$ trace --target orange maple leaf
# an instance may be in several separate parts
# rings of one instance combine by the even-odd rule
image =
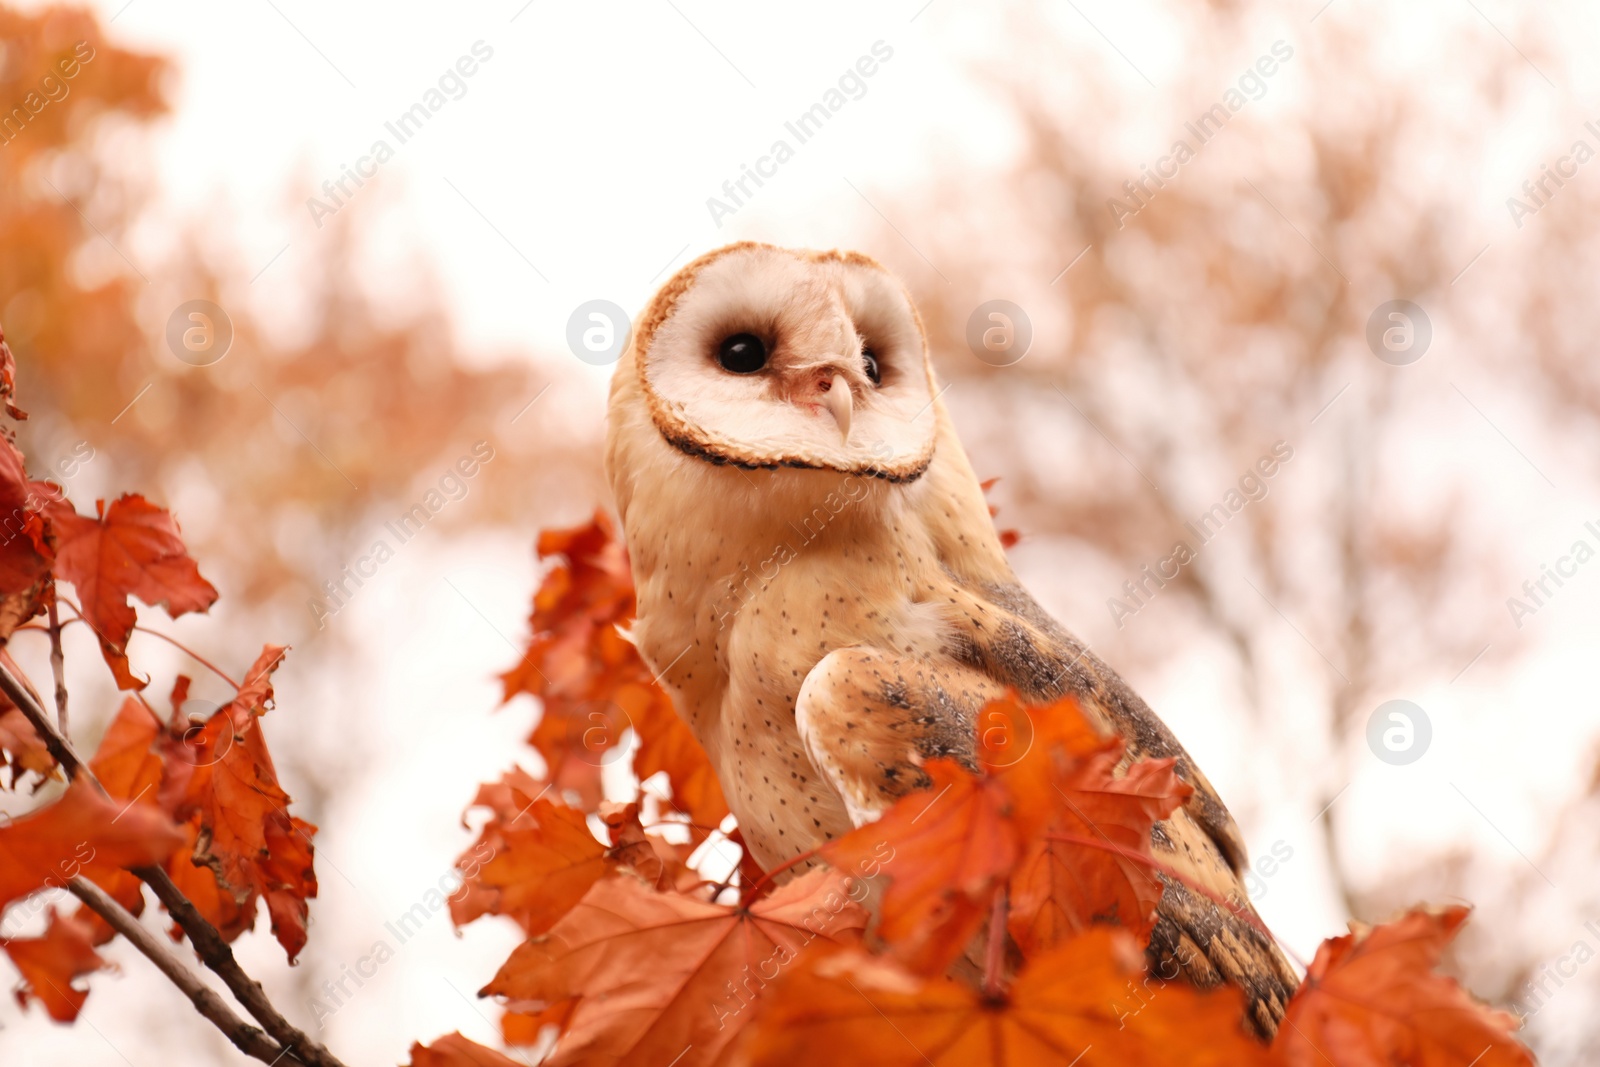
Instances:
[[[576,792],[585,810],[595,810],[601,798],[600,767],[628,754],[617,747],[631,728],[637,741],[634,764],[641,780],[664,770],[673,790],[673,805],[698,826],[715,827],[728,815],[728,808],[708,759],[632,644],[618,630],[632,622],[636,611],[635,591],[626,551],[604,512],[597,512],[593,520],[582,526],[541,531],[536,549],[541,560],[555,560],[535,596],[530,622],[533,636],[519,664],[502,675],[505,701],[523,692],[540,699],[543,712],[529,740],[546,760],[548,777],[560,790]]]
[[[134,595],[149,606],[163,606],[171,617],[208,609],[218,596],[216,589],[200,575],[197,564],[188,554],[171,514],[137,494],[126,494],[106,506],[103,500],[97,502],[98,519],[79,515],[66,500],[52,501],[45,510],[56,539],[55,576],[71,582],[80,594],[83,617],[99,639],[104,656],[121,689],[142,689],[147,683],[132,675],[125,648],[137,619],[129,598]]]
[[[1192,790],[1177,778],[1172,760],[1139,761],[1117,776],[1125,746],[1121,739],[1099,735],[1070,697],[1046,706],[1023,706],[1013,694],[987,704],[978,717],[978,762],[984,773],[976,777],[950,761],[930,761],[925,768],[933,782],[927,790],[903,798],[879,820],[824,846],[823,855],[842,870],[881,868],[891,881],[883,897],[879,932],[901,962],[919,974],[939,974],[963,952],[984,923],[1001,889],[1009,887],[1009,929],[1023,949],[1036,952],[1095,922],[1121,923],[1142,940],[1148,937],[1163,884],[1139,859],[1150,859],[1150,828],[1184,802]]]
[[[895,948],[897,957],[918,973],[939,974],[968,947],[1023,853],[1023,828],[1013,817],[1014,799],[1009,788],[995,776],[975,777],[951,760],[936,759],[924,765],[932,783],[928,789],[903,798],[879,819],[825,845],[821,853],[837,870],[850,872],[882,869],[891,879],[882,899],[878,934]],[[885,861],[885,843],[891,851]]]
[[[750,1016],[749,1003],[816,938],[854,938],[868,916],[848,895],[849,880],[835,872],[820,869],[788,883],[754,905],[730,907],[675,893],[656,893],[638,877],[622,874],[597,882],[580,903],[549,931],[520,945],[480,995],[506,996],[523,1012],[575,1000],[548,1066],[657,1062],[689,1067],[717,1062]]]
[[[185,846],[167,865],[169,876],[228,941],[254,926],[258,900],[266,903],[273,931],[292,963],[305,944],[308,900],[317,894],[311,838],[317,828],[289,813],[290,797],[280,786],[260,722],[273,698],[271,676],[283,660],[287,648],[268,644],[247,672],[234,698],[200,725],[179,716],[188,679],[175,686],[173,719],[164,725],[140,698],[127,698],[107,731],[91,765],[110,793],[126,799],[150,795],[180,824]]]
[[[163,758],[151,749],[162,732],[161,724],[150,710],[134,696],[125,699],[107,728],[89,765],[106,790],[113,796],[126,800],[147,795],[154,799],[159,793],[164,769]]]
[[[1444,949],[1470,914],[1468,907],[1455,906],[1436,911],[1418,907],[1395,921],[1370,928],[1353,926],[1353,933],[1323,942],[1300,989],[1290,1002],[1273,1049],[1275,1063],[1295,1067],[1333,1062],[1341,1067],[1383,1067],[1400,1062],[1415,1067],[1533,1067],[1533,1055],[1510,1035],[1519,1026],[1514,1016],[1479,1003],[1454,980],[1435,971]]]
[[[495,819],[486,825],[478,844],[456,862],[462,870],[472,860],[477,873],[465,879],[469,891],[450,898],[451,918],[459,927],[487,913],[513,917],[530,935],[545,932],[572,908],[596,882],[615,868],[608,846],[593,836],[584,813],[543,796],[535,796],[513,812],[497,812]]]
[[[600,815],[609,835],[609,845],[594,836],[584,813],[547,797],[552,788],[515,768],[494,784],[481,786],[473,807],[488,807],[494,815],[484,825],[478,841],[458,858],[456,867],[463,872],[463,889],[449,899],[452,920],[458,927],[489,913],[513,918],[530,935],[545,932],[581,899],[595,882],[618,868],[629,868],[659,889],[700,880],[686,865],[688,847],[668,843],[643,831],[638,804],[601,804]]]
[[[1142,944],[1154,929],[1154,914],[1165,887],[1159,878],[1140,858],[1151,860],[1151,831],[1154,824],[1171,815],[1194,791],[1176,775],[1173,758],[1136,761],[1119,777],[1116,773],[1126,745],[1117,737],[1066,761],[1057,760],[1046,801],[1050,815],[1043,836],[1032,842],[1013,879],[1009,931],[1026,954],[1054,945],[1095,922],[1125,926]]]
[[[151,803],[125,803],[101,793],[84,778],[75,779],[60,798],[0,828],[0,911],[16,900],[46,886],[59,887],[79,874],[107,878],[121,868],[164,862],[183,839],[171,820]]]
[[[198,816],[199,823],[192,863],[210,867],[220,888],[233,897],[245,922],[253,924],[256,896],[266,901],[273,930],[292,963],[305,943],[309,899],[317,894],[311,839],[317,828],[287,811],[292,799],[280,786],[259,720],[271,704],[273,693],[270,678],[288,650],[268,644],[248,671],[235,698],[209,718],[198,734],[180,740],[183,756],[177,762],[187,774],[169,777],[163,792],[170,796],[175,785],[182,786],[173,802],[177,818]]]
[[[501,1019],[502,1036],[507,1045],[532,1045],[544,1041],[547,1027],[554,1027],[556,1033],[565,1028],[577,1002],[571,999],[526,1012],[515,1010],[518,1006],[514,1003],[508,1004],[508,1009]]]
[[[53,550],[46,536],[40,510],[61,491],[51,484],[28,481],[23,457],[7,435],[0,435],[0,641],[6,638],[23,622],[44,610]],[[4,380],[0,380],[0,395],[4,395]],[[0,352],[8,353],[0,339]]]
[[[0,766],[9,768],[10,788],[15,789],[24,774],[31,772],[42,779],[51,774],[56,764],[43,740],[24,714],[5,698],[0,695]]]
[[[3,401],[5,409],[12,418],[19,421],[28,419],[27,413],[15,405],[15,389],[16,365],[14,356],[4,338],[3,330],[0,330],[0,401]]]
[[[88,996],[88,991],[73,986],[75,979],[106,966],[105,962],[95,951],[95,928],[83,919],[81,910],[63,915],[52,906],[49,910],[46,931],[37,938],[14,938],[4,941],[4,949],[22,976],[25,984],[15,992],[18,1002],[25,1005],[29,997],[39,1000],[51,1018],[58,1022],[74,1021]]]
[[[524,1063],[509,1058],[503,1054],[471,1041],[456,1031],[438,1039],[425,1048],[420,1042],[414,1043],[410,1051],[409,1067],[527,1067]]]
[[[1129,993],[1133,982],[1146,980],[1139,948],[1124,932],[1097,927],[1030,961],[1004,995],[987,996],[951,978],[920,980],[885,960],[849,950],[807,956],[772,991],[740,1047],[741,1062],[760,1067],[806,1063],[869,1063],[877,1067],[1014,1067],[1039,1064],[1115,1064],[1124,1067],[1255,1067],[1266,1063],[1267,1049],[1242,1030],[1243,997],[1231,987],[1204,994],[1183,984],[1157,984],[1142,1002]]]

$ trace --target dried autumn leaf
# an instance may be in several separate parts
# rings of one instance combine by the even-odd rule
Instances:
[[[1204,994],[1182,984],[1147,983],[1138,946],[1124,933],[1098,927],[1029,962],[1006,993],[990,997],[952,979],[919,980],[885,960],[849,950],[805,957],[773,990],[739,1048],[739,1062],[754,1067],[776,1067],[799,1063],[869,1063],[876,1067],[1031,1067],[1036,1064],[1115,1064],[1121,1067],[1254,1067],[1267,1063],[1267,1050],[1241,1029],[1242,997],[1231,987]],[[1145,983],[1149,1000],[1139,1001],[1129,992],[1135,982]]]
[[[717,827],[729,813],[716,772],[689,727],[675,711],[669,698],[658,687],[650,686],[651,699],[642,707],[628,711],[638,739],[633,769],[641,781],[664,771],[671,788],[672,806],[699,827]],[[617,694],[623,708],[629,709],[626,691]]]
[[[163,606],[172,618],[193,611],[205,611],[217,598],[217,590],[201,576],[194,560],[189,557],[172,515],[136,494],[125,494],[108,506],[97,500],[98,519],[79,515],[64,500],[47,505],[46,513],[56,537],[55,574],[77,587],[85,620],[100,640],[103,654],[122,689],[142,689],[146,683],[131,675],[125,649],[137,617],[128,597],[135,596],[149,606]]]
[[[150,796],[179,823],[184,846],[166,866],[172,880],[228,941],[254,925],[258,902],[265,901],[273,931],[293,962],[305,942],[309,899],[317,894],[311,839],[316,827],[288,813],[290,799],[279,783],[259,720],[273,701],[271,676],[284,659],[285,647],[267,645],[247,672],[234,698],[203,723],[189,722],[178,713],[188,689],[186,678],[175,687],[173,719],[164,725],[139,698],[126,698],[90,764],[109,792],[122,799]]]
[[[458,858],[456,866],[463,874],[463,888],[449,899],[452,920],[458,927],[487,914],[504,915],[518,922],[529,935],[545,932],[580,899],[593,883],[617,868],[629,868],[660,890],[698,882],[699,876],[685,865],[691,846],[674,845],[644,831],[639,819],[639,804],[602,803],[599,813],[609,838],[609,845],[596,837],[583,813],[549,798],[551,787],[514,768],[497,783],[481,786],[472,806],[488,808],[493,816],[484,824],[478,841]]]
[[[41,780],[51,774],[57,764],[43,740],[25,715],[5,698],[0,695],[0,767],[9,768],[10,788],[15,789],[23,775],[31,772]]]
[[[425,1047],[419,1042],[412,1045],[408,1067],[527,1067],[523,1063],[513,1060],[498,1052],[466,1039],[458,1031],[437,1039],[429,1046]]]
[[[618,866],[628,868],[659,890],[677,889],[683,893],[702,883],[700,873],[688,864],[699,845],[694,839],[679,843],[670,842],[660,835],[647,833],[641,821],[641,804],[635,801],[630,803],[602,802],[598,815],[606,826],[611,846],[608,854]],[[673,822],[654,824],[670,827],[681,825]]]
[[[934,760],[925,765],[932,785],[901,800],[880,819],[824,846],[823,855],[842,871],[881,871],[891,879],[882,899],[879,934],[894,947],[895,957],[918,974],[938,974],[965,951],[986,920],[998,892],[1009,884],[1015,898],[1013,932],[1023,934],[1028,947],[1040,948],[1095,919],[1123,920],[1143,935],[1162,887],[1153,874],[1115,851],[1049,840],[1046,832],[1071,833],[1148,856],[1150,826],[1188,793],[1166,762],[1136,764],[1123,779],[1113,778],[1124,749],[1121,741],[1099,735],[1070,698],[1047,706],[1025,707],[1013,694],[984,706],[977,719],[978,761],[985,773],[975,777],[953,762]]]
[[[631,643],[618,630],[632,622],[636,608],[635,592],[626,552],[602,511],[588,525],[540,532],[538,558],[556,560],[534,597],[529,647],[516,667],[502,675],[505,700],[523,692],[541,699],[541,718],[530,739],[547,763],[549,777],[559,789],[576,791],[586,810],[594,810],[600,801],[599,774],[601,765],[621,756],[616,750],[630,727],[638,740],[634,766],[641,779],[664,770],[672,787],[675,806],[700,826],[716,826],[729,813],[720,786],[706,756]]]
[[[603,513],[586,526],[541,531],[536,548],[540,560],[556,559],[535,595],[529,624],[533,636],[519,664],[502,676],[505,701],[524,691],[541,700],[541,717],[530,739],[546,762],[550,779],[561,789],[576,791],[587,809],[599,803],[599,766],[611,747],[620,742],[628,724],[609,708],[607,697],[620,681],[619,674],[632,678],[637,654],[615,631],[616,624],[631,619],[635,609],[633,588],[624,550]]]
[[[175,716],[172,724],[164,724],[137,697],[127,696],[107,729],[89,766],[112,796],[126,801],[142,796],[158,797],[168,810],[175,808],[183,788],[190,782],[196,761],[207,758],[185,742],[196,730]],[[210,868],[195,866],[191,860],[200,831],[200,815],[194,812],[180,828],[185,840],[165,866],[170,877],[209,922],[230,942],[253,924],[254,908],[247,916],[230,894],[224,894]]]
[[[1125,746],[1118,739],[1099,752],[1078,758],[1065,768],[1056,782],[1052,818],[1041,838],[1032,842],[1012,881],[1013,900],[1008,929],[1026,954],[1052,946],[1096,922],[1124,926],[1143,944],[1154,928],[1154,913],[1165,887],[1153,871],[1133,857],[1151,858],[1151,828],[1183,804],[1193,790],[1176,775],[1173,759],[1145,760],[1132,764],[1121,778],[1114,774]]]
[[[0,399],[11,418],[19,421],[28,419],[27,413],[14,404],[16,385],[16,365],[14,356],[4,338],[3,330],[0,330]]]
[[[192,862],[211,868],[221,889],[232,896],[246,922],[252,920],[258,895],[267,902],[273,931],[292,963],[305,943],[308,900],[317,894],[311,838],[317,828],[289,813],[290,798],[279,783],[259,720],[272,701],[271,673],[281,664],[286,648],[268,645],[250,668],[235,699],[211,716],[199,732],[180,741],[178,764],[185,772],[182,791],[173,802],[174,817],[187,819],[198,813],[200,822]],[[175,776],[170,775],[163,793],[169,795]]]
[[[1444,950],[1468,916],[1469,908],[1457,906],[1434,911],[1418,907],[1395,921],[1324,941],[1312,963],[1302,986],[1291,1000],[1273,1049],[1275,1063],[1296,1067],[1333,1062],[1341,1067],[1386,1067],[1400,1062],[1413,1067],[1533,1067],[1533,1055],[1511,1036],[1518,1024],[1514,1016],[1479,1003],[1454,980],[1435,971]]]
[[[168,864],[167,873],[177,887],[219,932],[224,940],[231,942],[255,926],[257,907],[256,898],[249,898],[243,904],[228,890],[220,884],[212,868],[195,864],[192,859],[199,847],[201,835],[201,816],[197,813],[184,826],[185,842]],[[174,922],[169,931],[175,940],[184,937],[181,927]]]
[[[814,938],[851,938],[863,927],[867,914],[847,895],[848,878],[822,869],[791,882],[749,907],[728,907],[674,893],[655,893],[639,878],[619,874],[596,883],[581,902],[548,932],[519,946],[481,994],[509,997],[523,1010],[576,1001],[547,1065],[659,1063],[687,1067],[716,1063],[750,1015],[744,1009]]]
[[[507,1004],[507,1010],[500,1021],[503,1040],[509,1045],[534,1045],[544,1040],[546,1027],[554,1027],[557,1032],[565,1028],[576,1005],[576,1000],[567,1000],[552,1004],[542,1009],[525,1012],[516,1010],[516,1004]]]
[[[78,874],[104,876],[121,868],[164,862],[181,841],[182,835],[169,818],[149,803],[128,805],[102,794],[85,777],[74,780],[60,798],[0,828],[0,910],[14,901],[46,886],[59,887]]]
[[[883,871],[891,880],[882,897],[878,934],[894,947],[897,958],[919,973],[941,974],[965,949],[987,917],[998,891],[1002,889],[1022,854],[1025,838],[1014,818],[1012,791],[996,777],[974,777],[953,761],[938,759],[924,765],[932,783],[928,789],[903,798],[876,822],[858,828],[823,847],[822,854],[836,869],[847,872]]]
[[[500,914],[501,890],[477,876],[481,866],[505,846],[498,829],[503,823],[511,822],[535,800],[549,793],[552,786],[529,775],[519,767],[513,767],[496,782],[480,784],[476,795],[467,810],[483,808],[491,812],[491,818],[484,825],[475,846],[458,858],[455,867],[463,872],[463,885],[449,899],[452,921],[459,927],[485,914]],[[463,827],[470,826],[465,812],[461,821]]]
[[[607,846],[593,835],[582,812],[544,797],[535,797],[520,810],[486,825],[479,843],[456,862],[465,871],[470,860],[477,871],[464,879],[469,891],[450,899],[451,919],[459,926],[486,914],[505,915],[517,921],[530,935],[545,932],[572,908],[596,882],[616,867]]]
[[[0,640],[9,637],[16,627],[43,610],[46,579],[53,557],[39,512],[50,499],[44,492],[55,488],[27,480],[23,457],[7,434],[0,434]],[[5,395],[0,382],[0,395]]]
[[[59,1023],[75,1020],[88,995],[88,990],[76,988],[73,984],[76,979],[105,966],[105,962],[94,950],[95,928],[76,914],[59,914],[53,906],[49,910],[47,928],[38,938],[12,938],[4,942],[4,949],[22,976],[24,983],[15,993],[18,1003],[25,1006],[29,997],[39,1000],[51,1018]]]
[[[163,759],[151,749],[163,732],[161,722],[137,698],[130,696],[125,698],[102,737],[95,754],[90,761],[90,768],[111,796],[127,800],[149,793],[153,797],[158,795],[163,778]]]

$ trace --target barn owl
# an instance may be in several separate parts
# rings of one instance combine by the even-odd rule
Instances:
[[[1037,703],[1072,693],[1091,716],[1126,739],[1132,757],[1173,757],[1194,795],[1151,835],[1158,856],[1219,896],[1250,907],[1241,881],[1247,857],[1241,834],[1214,790],[1164,724],[1117,675],[1040,608],[1019,583],[1004,556],[980,487],[940,397],[921,321],[903,285],[869,257],[854,253],[799,251],[743,242],[706,254],[677,272],[644,309],[615,371],[609,401],[606,466],[630,554],[639,604],[631,635],[711,759],[753,858],[769,869],[877,817],[899,797],[929,782],[921,763],[935,755],[973,761],[977,712],[1009,687]],[[1178,963],[1198,985],[1232,982],[1245,991],[1256,1028],[1272,1034],[1297,979],[1277,947],[1247,922],[1178,882],[1168,882],[1149,950],[1153,965]]]

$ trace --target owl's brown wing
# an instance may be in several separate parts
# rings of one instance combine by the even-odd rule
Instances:
[[[1044,702],[1070,693],[1100,726],[1126,739],[1129,759],[1174,757],[1179,775],[1195,789],[1187,803],[1152,831],[1152,849],[1189,884],[1161,876],[1164,886],[1148,954],[1152,971],[1167,976],[1176,969],[1202,989],[1227,981],[1239,986],[1249,999],[1251,1023],[1267,1037],[1274,1033],[1299,979],[1276,945],[1250,921],[1255,915],[1239,876],[1247,860],[1242,836],[1214,790],[1164,724],[1122,680],[1054,622],[1018,587],[963,588],[953,584],[947,594],[957,635],[946,648],[901,654],[860,646],[836,650],[821,660],[806,678],[796,703],[796,723],[812,760],[843,799],[856,825],[872,820],[902,795],[930,784],[921,763],[943,755],[974,767],[977,717],[984,704],[1013,686],[1028,700]],[[1189,887],[1196,884],[1235,905],[1231,911]]]

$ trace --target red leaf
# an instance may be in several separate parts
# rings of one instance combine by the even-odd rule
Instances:
[[[457,861],[458,869],[474,871],[463,879],[469,892],[450,898],[451,919],[460,926],[486,914],[500,914],[515,919],[529,935],[547,931],[581,899],[591,886],[614,868],[607,847],[592,834],[583,813],[543,796],[535,796],[515,811],[500,813],[486,826],[478,843]]]
[[[205,611],[217,598],[217,590],[201,576],[195,561],[189,557],[172,515],[136,494],[126,494],[107,507],[98,501],[99,519],[78,515],[65,501],[48,504],[46,511],[57,540],[56,574],[77,587],[86,621],[99,638],[104,656],[122,689],[142,689],[146,683],[131,675],[125,649],[137,617],[128,597],[135,596],[149,606],[163,606],[173,618],[192,611]]]
[[[505,700],[524,692],[541,699],[541,718],[530,739],[547,763],[549,778],[559,790],[576,792],[584,810],[596,810],[600,800],[600,767],[624,755],[616,748],[631,727],[638,741],[634,767],[641,780],[664,770],[672,787],[674,806],[700,826],[717,826],[729,813],[719,783],[707,757],[632,644],[618,632],[635,618],[635,592],[626,552],[603,511],[588,524],[573,528],[542,531],[538,543],[539,558],[556,560],[535,595],[529,647],[516,667],[502,675]]]
[[[891,880],[882,897],[879,935],[894,947],[897,957],[919,974],[941,974],[963,951],[986,919],[997,892],[1004,886],[1022,853],[1024,836],[1012,816],[1012,792],[995,777],[973,777],[953,761],[936,759],[924,766],[933,783],[928,789],[903,798],[879,819],[827,844],[821,852],[836,869],[850,872],[883,870]]]
[[[40,1001],[52,1019],[58,1022],[73,1022],[89,994],[87,990],[74,987],[73,983],[77,978],[106,966],[105,962],[94,950],[94,927],[75,914],[62,915],[52,906],[49,910],[48,926],[44,934],[37,938],[15,938],[3,943],[5,950],[23,977],[24,985],[15,994],[19,1004],[25,1005],[30,997]]]
[[[1010,931],[1025,950],[1040,951],[1095,922],[1120,923],[1142,939],[1149,935],[1163,884],[1137,859],[1150,857],[1150,828],[1184,802],[1192,790],[1177,778],[1171,760],[1140,761],[1118,777],[1125,744],[1096,732],[1071,698],[1030,708],[1011,696],[988,703],[979,715],[979,762],[986,774],[975,778],[953,762],[936,760],[925,765],[933,785],[896,803],[881,819],[825,846],[822,854],[840,870],[884,872],[892,881],[883,896],[879,934],[894,947],[896,957],[917,974],[939,974],[965,950],[984,923],[999,890],[1010,884]]]
[[[28,481],[22,456],[7,435],[0,435],[0,640],[8,637],[18,626],[43,610],[44,589],[53,554],[44,534],[44,525],[39,513],[47,504],[55,487]],[[0,382],[0,396],[6,395]]]
[[[1529,1051],[1511,1036],[1518,1024],[1511,1014],[1491,1009],[1474,999],[1455,980],[1435,972],[1442,953],[1470,912],[1459,906],[1434,911],[1418,907],[1394,922],[1369,928],[1352,924],[1353,933],[1323,942],[1300,989],[1292,999],[1273,1049],[1275,1062],[1291,1067],[1305,1067],[1332,1062],[1342,1067],[1386,1067],[1403,1062],[1411,1067],[1532,1067],[1534,1060]]]
[[[214,714],[183,749],[187,781],[173,808],[178,818],[200,815],[193,862],[211,868],[222,891],[232,895],[247,923],[253,919],[255,897],[264,896],[268,905],[273,931],[293,963],[305,941],[309,899],[317,894],[311,838],[317,828],[289,814],[290,797],[280,786],[259,720],[272,701],[271,673],[281,664],[286,649],[268,645],[250,668],[235,699]]]
[[[15,382],[16,370],[15,358],[4,338],[3,331],[0,331],[0,399],[11,418],[20,421],[28,419],[27,413],[14,404],[16,384]]]
[[[90,761],[90,768],[112,796],[127,800],[148,794],[150,799],[157,798],[163,777],[163,760],[151,747],[163,733],[162,726],[153,714],[136,697],[128,696],[124,701],[101,739],[99,747]]]
[[[522,944],[481,993],[511,997],[519,1011],[577,1001],[547,1066],[655,1063],[690,1067],[716,1062],[751,1015],[748,1002],[818,935],[830,938],[853,937],[865,923],[866,913],[847,896],[847,878],[821,869],[791,882],[749,908],[717,905],[676,893],[655,893],[640,879],[625,875],[602,879],[549,933]]]
[[[0,757],[0,766],[9,767],[11,788],[15,788],[23,774],[30,772],[42,779],[50,775],[57,764],[44,742],[26,716],[5,698],[0,695]]]
[[[260,721],[273,701],[271,675],[281,664],[287,649],[268,644],[247,672],[235,698],[200,725],[175,715],[163,726],[139,698],[127,697],[104,737],[91,765],[111,793],[128,800],[142,796],[154,799],[180,824],[185,846],[167,865],[168,874],[203,915],[230,941],[254,925],[258,902],[265,901],[273,930],[292,962],[305,943],[309,899],[317,894],[311,838],[317,828],[289,813],[290,798],[278,782]],[[188,686],[178,686],[174,697],[183,697]]]
[[[1099,1064],[1138,1067],[1257,1067],[1266,1061],[1266,1049],[1241,1029],[1242,996],[1230,987],[1206,995],[1184,985],[1157,984],[1144,1008],[1126,990],[1145,977],[1139,948],[1121,931],[1096,929],[1028,963],[1007,993],[989,997],[959,982],[939,977],[923,982],[880,959],[849,950],[805,957],[771,993],[740,1049],[752,1067],[855,1063],[884,1067],[1027,1067],[1037,1064]]]
[[[1054,784],[1053,816],[1042,838],[1033,842],[1013,881],[1013,906],[1008,928],[1026,954],[1054,945],[1095,922],[1123,925],[1143,944],[1154,928],[1154,913],[1165,887],[1153,871],[1129,855],[1151,858],[1151,828],[1183,804],[1193,790],[1177,777],[1172,758],[1134,762],[1120,778],[1115,773],[1124,745],[1117,739],[1100,751],[1071,761]],[[1063,840],[1068,835],[1084,843]]]
[[[412,1045],[408,1067],[527,1067],[524,1063],[513,1060],[498,1052],[466,1039],[457,1031],[438,1039],[426,1048],[419,1042]]]
[[[508,1010],[502,1018],[501,1025],[503,1039],[507,1045],[533,1045],[543,1041],[547,1027],[555,1027],[557,1033],[566,1027],[576,1004],[576,1000],[567,1000],[550,1005],[543,1009],[530,1012]]]
[[[161,862],[167,858],[182,840],[181,833],[164,814],[148,803],[128,805],[99,793],[85,778],[73,781],[61,798],[0,828],[0,909],[44,886],[61,886],[77,874],[104,874],[121,868]]]

